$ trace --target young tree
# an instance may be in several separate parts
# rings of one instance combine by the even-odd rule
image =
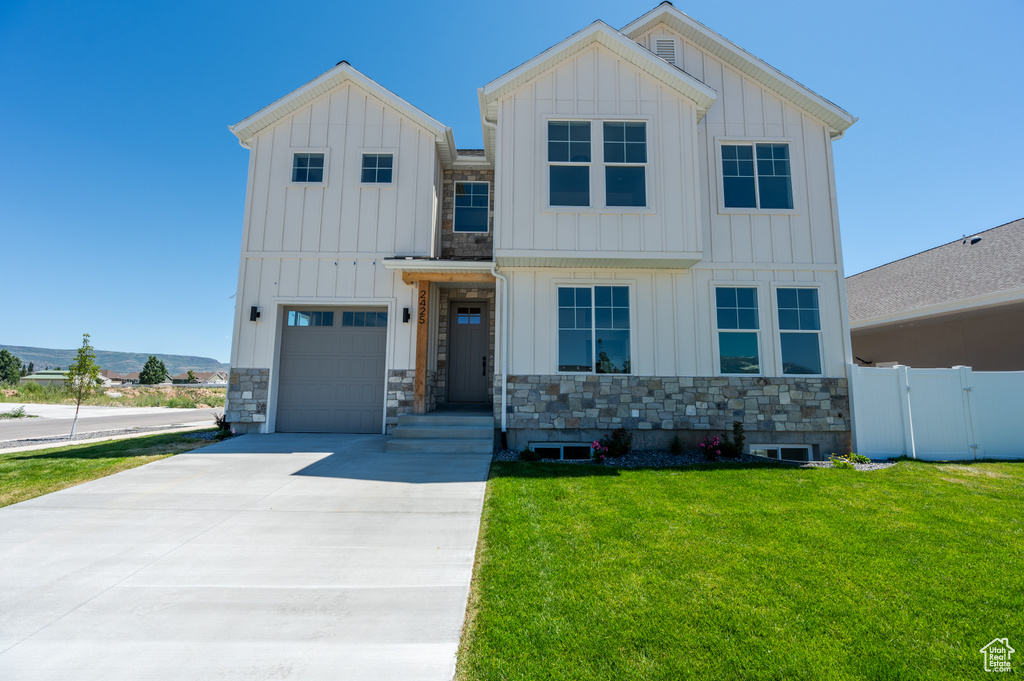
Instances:
[[[193,370],[187,370],[187,383],[194,383],[198,382],[197,378]]]
[[[86,332],[83,336],[82,346],[78,351],[75,359],[66,372],[64,389],[76,402],[76,410],[69,439],[73,438],[75,431],[80,406],[83,400],[95,391],[99,382],[100,367],[96,362],[95,353],[89,341],[90,336]]]
[[[20,371],[21,363],[20,359],[5,349],[0,349],[0,384],[17,383],[20,376]]]
[[[157,384],[162,382],[167,378],[168,374],[164,363],[155,356],[151,355],[147,360],[140,374],[139,381],[142,384]]]

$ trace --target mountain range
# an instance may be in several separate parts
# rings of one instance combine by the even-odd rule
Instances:
[[[0,344],[0,349],[4,349],[18,357],[22,364],[26,365],[31,361],[37,370],[49,367],[54,368],[58,367],[65,368],[74,361],[78,349],[54,349],[6,345]],[[229,365],[211,358],[193,356],[152,353],[164,363],[170,375],[174,375],[186,372],[190,369],[197,372],[228,371]],[[141,371],[150,354],[141,353],[95,350],[97,361],[101,368],[121,373],[127,373]]]

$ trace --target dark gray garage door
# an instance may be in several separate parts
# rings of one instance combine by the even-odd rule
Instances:
[[[387,316],[385,311],[376,309],[304,307],[286,309],[281,348],[276,431],[283,432],[381,433],[384,403],[386,334]]]

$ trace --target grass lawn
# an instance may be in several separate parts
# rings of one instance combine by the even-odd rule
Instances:
[[[867,472],[735,464],[659,470],[621,470],[595,466],[512,463],[492,463],[469,611],[460,649],[457,680],[495,679],[944,679],[985,677],[980,649],[995,637],[1009,637],[1011,646],[1024,651],[1024,463],[929,464],[907,460],[891,469]],[[1014,671],[1024,671],[1024,654],[1013,658]]]
[[[0,507],[5,506],[148,463],[209,444],[208,440],[189,439],[180,434],[164,434],[91,444],[64,446],[40,450],[6,453],[0,451]]]

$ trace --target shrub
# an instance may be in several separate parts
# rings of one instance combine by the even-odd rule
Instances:
[[[863,464],[870,463],[870,458],[866,456],[855,453],[850,453],[849,458],[855,463],[859,463]]]
[[[674,434],[669,444],[669,450],[672,455],[679,456],[683,454],[684,450],[683,444],[678,434]]]
[[[606,455],[610,457],[619,457],[628,454],[632,448],[632,434],[628,432],[625,428],[618,428],[608,435],[602,437],[599,443],[606,450]]]
[[[722,440],[716,435],[707,435],[698,445],[701,451],[708,460],[713,461],[717,460],[723,453]]]
[[[829,458],[834,468],[841,469],[855,469],[853,456],[857,456],[859,457],[862,455],[836,455],[834,452]]]
[[[609,451],[607,447],[597,440],[591,443],[591,459],[596,463],[604,464],[607,458],[609,455]]]
[[[519,453],[519,459],[522,461],[535,462],[541,460],[541,455],[533,449],[531,444],[528,443]]]

